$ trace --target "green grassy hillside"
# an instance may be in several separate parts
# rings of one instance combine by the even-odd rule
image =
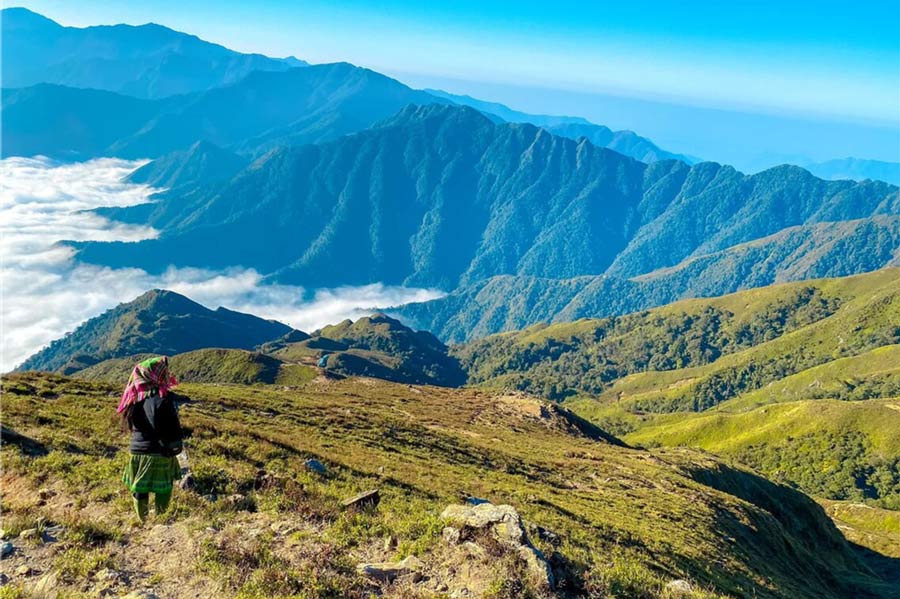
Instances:
[[[706,409],[736,396],[762,387],[805,369],[900,342],[900,269],[888,269],[860,276],[772,286],[711,299],[685,301],[627,316],[534,327],[521,332],[498,335],[453,348],[473,382],[489,386],[511,387],[559,399],[582,394],[625,404],[636,410],[662,412]]]
[[[739,461],[821,498],[876,501],[883,506],[900,508],[900,447],[895,440],[900,418],[891,399],[900,395],[900,270],[890,269],[856,277],[773,286],[708,300],[692,300],[618,318],[576,321],[495,336],[453,348],[475,383],[492,388],[515,388],[557,399],[593,423],[636,444],[698,447]]]
[[[529,397],[474,390],[408,386],[368,380],[318,381],[286,391],[281,386],[183,385],[180,390],[192,400],[181,408],[197,490],[177,492],[175,511],[152,527],[132,528],[128,495],[118,481],[126,440],[110,420],[119,387],[35,374],[21,374],[5,380],[2,459],[4,528],[12,533],[40,522],[42,527],[65,526],[52,543],[15,540],[16,554],[0,565],[5,573],[26,559],[42,575],[56,574],[55,583],[68,598],[93,596],[102,584],[119,595],[125,589],[146,588],[163,597],[214,596],[265,597],[445,597],[465,586],[481,597],[539,597],[545,593],[509,582],[523,579],[515,556],[477,536],[473,545],[450,546],[442,537],[441,510],[470,495],[512,505],[523,515],[534,543],[550,558],[559,597],[671,598],[664,585],[681,577],[693,582],[692,597],[827,598],[891,596],[890,587],[877,579],[813,500],[795,491],[688,449],[640,450],[613,445],[565,410]],[[381,587],[355,574],[356,563],[399,559],[413,554],[422,559],[423,578]],[[376,509],[341,511],[340,500],[369,488],[379,488],[383,499]],[[303,460],[319,458],[328,470],[324,477],[305,470]],[[7,594],[32,584],[16,575]],[[102,568],[128,577],[109,577]]]
[[[843,402],[835,400],[812,400],[775,404],[735,413],[716,410],[700,414],[663,416],[652,419],[624,439],[639,446],[657,444],[699,447],[719,455],[732,457],[754,468],[772,480],[795,484],[814,496],[845,500],[877,499],[886,507],[900,510],[900,400],[873,400],[862,402]]]
[[[727,403],[728,410],[734,411],[744,407],[753,407],[777,402],[804,399],[815,399],[862,400],[881,397],[900,397],[900,345],[886,345],[848,358],[840,358],[786,377],[757,390],[743,394]]]
[[[175,355],[170,358],[170,366],[173,373],[180,382],[221,383],[246,384],[267,383],[291,384],[297,381],[304,382],[314,377],[317,372],[312,365],[287,363],[262,353],[242,350],[216,349],[204,349]],[[107,360],[72,374],[78,379],[123,384],[128,378],[134,365],[152,354],[140,354],[135,356]]]

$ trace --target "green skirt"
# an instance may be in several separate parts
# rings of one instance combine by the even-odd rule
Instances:
[[[122,476],[123,481],[132,493],[165,493],[172,490],[174,480],[181,478],[181,470],[176,457],[166,457],[158,455],[143,455],[131,454]]]

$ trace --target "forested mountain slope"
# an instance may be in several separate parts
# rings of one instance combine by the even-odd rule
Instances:
[[[647,165],[602,148],[556,136],[530,125],[495,123],[472,109],[434,105],[408,108],[374,128],[326,144],[273,151],[208,196],[189,198],[193,211],[164,228],[161,238],[133,244],[81,244],[80,259],[118,266],[133,265],[149,268],[162,263],[211,267],[239,264],[271,274],[271,280],[317,286],[379,282],[451,289],[506,274],[556,279],[603,274],[644,274],[686,258],[698,259],[712,251],[729,253],[713,260],[727,270],[731,258],[753,250],[736,247],[793,226],[805,227],[810,241],[798,252],[796,233],[758,242],[783,260],[750,284],[764,284],[783,272],[845,274],[882,266],[896,256],[898,189],[883,183],[824,182],[797,168],[772,169],[750,177],[710,162],[691,167],[678,161],[662,161]],[[857,246],[881,239],[879,255],[864,259]],[[834,231],[833,221],[861,220],[844,226],[857,232],[849,236]],[[651,302],[662,303],[673,298],[650,288]],[[707,278],[729,284],[740,276],[728,278],[711,273]],[[169,200],[182,211],[186,203],[176,197]],[[614,299],[626,304],[632,300],[619,293]]]

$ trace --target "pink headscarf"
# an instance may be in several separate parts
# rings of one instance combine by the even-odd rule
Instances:
[[[154,389],[158,390],[160,396],[164,397],[170,389],[178,384],[174,376],[170,375],[167,356],[148,358],[134,366],[116,412],[120,413],[130,406],[141,401]]]

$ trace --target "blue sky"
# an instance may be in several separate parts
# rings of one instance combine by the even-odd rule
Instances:
[[[669,150],[728,163],[750,172],[785,162],[802,164],[850,156],[900,162],[900,0],[852,2],[785,0],[576,1],[570,0],[499,2],[488,0],[458,0],[450,2],[396,0],[327,2],[319,0],[10,0],[6,5],[23,5],[67,25],[156,22],[243,51],[279,56],[294,55],[314,63],[347,61],[391,75],[415,87],[434,87],[498,102],[529,112],[582,116],[615,129],[633,129]]]
[[[34,0],[17,2],[69,25],[156,21],[241,50],[277,55],[292,54],[316,63],[345,60],[382,71],[640,97],[712,107],[829,117],[895,124],[900,117],[900,1],[833,2],[829,1],[760,1],[726,2],[705,0],[588,2],[571,0],[499,2],[489,0],[433,2],[399,0],[323,2],[309,1],[156,0],[152,2],[119,0]]]

